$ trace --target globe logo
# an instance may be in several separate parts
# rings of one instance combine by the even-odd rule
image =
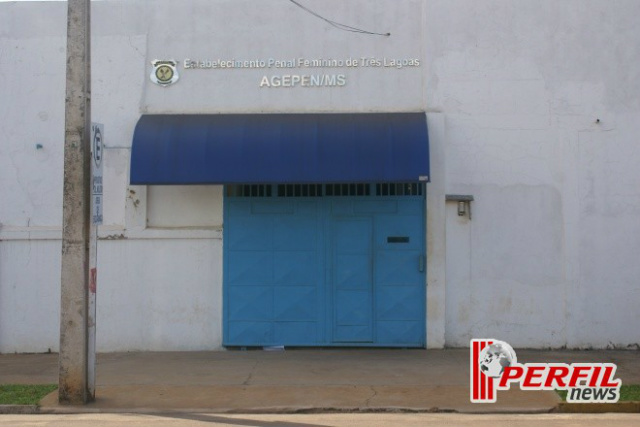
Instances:
[[[481,350],[479,357],[479,362],[480,369],[487,377],[498,378],[502,375],[504,368],[517,363],[517,358],[514,350],[509,344],[503,341],[493,340],[492,344],[488,345]]]

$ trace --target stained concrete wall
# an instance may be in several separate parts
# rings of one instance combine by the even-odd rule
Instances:
[[[427,111],[431,134],[433,182],[428,186],[429,268],[427,339],[430,346],[466,346],[471,337],[494,336],[519,347],[625,347],[639,344],[640,265],[633,261],[640,248],[640,172],[636,169],[640,78],[640,30],[634,25],[640,6],[636,1],[573,0],[531,2],[452,0],[329,1],[308,5],[332,19],[370,30],[391,33],[390,37],[355,34],[337,30],[285,1],[255,2],[247,0],[139,1],[93,2],[93,120],[105,123],[105,223],[99,233],[98,346],[99,351],[211,349],[221,346],[222,212],[220,189],[128,187],[130,144],[137,119],[143,113],[174,113]],[[0,352],[57,350],[64,96],[65,3],[0,3],[0,285]],[[149,81],[151,59],[339,58],[343,57],[420,58],[420,67],[369,67],[297,70],[293,73],[345,73],[347,85],[337,88],[259,88],[262,75],[285,74],[292,70],[180,70],[180,81],[164,89]],[[473,194],[472,219],[457,216],[455,205],[443,202],[445,193]]]

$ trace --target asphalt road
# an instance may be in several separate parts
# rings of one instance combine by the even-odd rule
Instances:
[[[528,415],[480,415],[458,414],[311,414],[285,415],[228,415],[181,413],[173,413],[164,415],[128,414],[84,414],[62,415],[0,415],[0,426],[25,427],[78,427],[82,426],[101,427],[116,427],[120,426],[135,427],[155,426],[184,427],[245,427],[344,427],[359,426],[368,427],[389,426],[398,427],[451,426],[495,427],[499,426],[528,427],[579,427],[631,427],[640,426],[640,414],[550,414]]]

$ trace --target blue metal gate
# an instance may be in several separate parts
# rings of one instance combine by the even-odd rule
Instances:
[[[424,189],[422,184],[240,185],[226,187],[224,243],[224,346],[383,346],[424,347],[425,329]]]

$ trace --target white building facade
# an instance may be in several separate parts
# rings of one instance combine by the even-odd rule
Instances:
[[[98,230],[97,351],[209,350],[250,345],[464,347],[475,337],[494,337],[521,348],[636,348],[640,345],[640,168],[640,51],[637,1],[572,0],[560,2],[405,0],[300,2],[328,19],[376,34],[345,31],[284,0],[191,0],[182,2],[129,0],[92,2],[92,120],[104,124],[104,223]],[[65,76],[66,2],[9,2],[0,6],[0,353],[58,351],[59,327]],[[318,134],[316,151],[332,145],[335,162],[325,162],[312,180],[298,164],[296,150],[277,138]],[[215,161],[237,148],[228,144],[246,144],[226,173],[211,179],[194,177],[200,166],[181,164],[181,156]],[[414,179],[401,178],[412,167],[395,164],[377,177],[352,178],[351,172],[388,160],[419,154]],[[257,173],[270,158],[251,158],[262,149],[257,143],[272,144],[274,159],[289,158],[273,175]],[[156,74],[152,61],[175,61],[174,75]],[[369,138],[378,155],[361,151]],[[474,201],[459,203],[450,195],[472,196]],[[267,134],[272,123],[279,130],[267,138],[246,136]],[[412,264],[408,279],[398,272]],[[404,134],[407,119],[416,127]],[[212,163],[210,170],[224,170],[224,165]],[[228,141],[222,149],[211,141]]]

